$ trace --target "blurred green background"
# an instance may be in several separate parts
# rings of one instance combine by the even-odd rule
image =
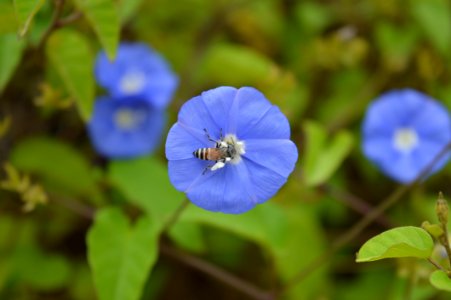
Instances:
[[[70,1],[0,0],[0,160],[4,167],[0,192],[0,299],[118,299],[258,299],[241,289],[202,269],[202,263],[228,273],[263,291],[278,290],[320,254],[330,249],[330,245],[398,186],[364,158],[360,148],[360,124],[368,103],[383,92],[393,88],[415,87],[451,107],[451,4],[445,0],[296,1],[292,0],[186,0],[174,1],[152,0],[78,0]],[[256,87],[284,112],[291,122],[292,138],[300,152],[297,168],[279,193],[267,203],[239,216],[210,213],[189,205],[169,231],[165,226],[184,199],[168,182],[164,152],[164,137],[158,151],[151,156],[129,161],[107,161],[95,153],[88,139],[84,122],[89,116],[95,96],[102,93],[95,85],[92,73],[95,54],[103,48],[113,54],[120,33],[120,41],[136,41],[148,43],[166,58],[180,77],[180,87],[168,110],[167,131],[176,120],[178,110],[185,101],[205,90],[223,85]],[[434,206],[438,191],[451,196],[451,166],[447,167],[412,190],[393,208],[279,297],[285,299],[449,299],[449,294],[436,290],[427,282],[432,266],[414,259],[388,260],[367,264],[355,264],[355,253],[367,239],[391,227],[408,225],[419,226],[423,220],[435,221]],[[65,22],[49,31],[55,17]]]

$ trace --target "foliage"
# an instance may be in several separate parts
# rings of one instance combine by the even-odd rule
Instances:
[[[356,299],[448,299],[451,291],[447,199],[451,196],[449,151],[443,152],[439,165],[427,170],[418,162],[433,158],[439,144],[449,142],[440,120],[448,120],[451,106],[451,7],[447,0],[295,1],[267,0],[189,0],[185,1],[101,0],[0,0],[0,299],[66,299],[70,300],[119,299]],[[289,122],[282,137],[295,143],[299,156],[282,187],[265,202],[241,214],[214,213],[193,205],[170,182],[174,175],[165,157],[166,139],[173,123],[194,119],[196,110],[180,118],[179,111],[189,99],[220,86],[253,87],[279,109]],[[137,70],[148,75],[149,105],[154,109],[154,95],[167,95],[156,112],[160,126],[147,125],[158,132],[145,155],[108,156],[92,144],[106,145],[106,135],[117,131],[105,123],[122,121],[128,141],[114,140],[115,149],[128,149],[144,135],[128,132],[130,118],[141,118],[141,114],[121,115],[114,109],[98,120],[94,114],[102,96],[115,99],[111,103],[128,108],[127,96],[118,97],[96,75],[96,57],[102,56],[104,65],[120,67],[112,87],[120,87],[120,73],[127,69],[119,60],[120,45],[142,44],[172,76],[169,93],[162,92],[158,82],[169,78],[135,53],[126,59]],[[388,90],[416,90],[440,103],[442,113],[412,113],[395,98],[400,125],[412,124],[416,116],[426,116],[417,127],[423,150],[399,162],[409,177],[401,183],[392,180],[364,157],[362,127],[367,109]],[[281,168],[286,155],[280,142],[258,144],[255,169]],[[371,135],[376,144],[379,132],[386,136],[387,145],[393,141],[389,114],[377,112],[380,126]],[[184,156],[196,160],[187,148],[200,146],[181,134],[167,144],[180,144]],[[246,195],[240,177],[220,184],[234,187],[218,194]],[[386,168],[399,170],[386,146],[369,149],[383,155]],[[257,184],[259,171],[252,171],[248,178],[254,188],[267,187],[267,183]],[[94,120],[103,133],[93,141],[89,127]],[[185,169],[181,180],[192,181],[197,170]],[[260,115],[259,110],[242,110],[239,115]],[[273,122],[263,130],[264,135],[282,123]],[[214,128],[224,115],[218,115],[210,123]],[[420,165],[414,173],[407,162]],[[225,109],[220,102],[209,110]],[[254,103],[256,95],[249,95],[247,103]],[[110,81],[110,68],[102,75]],[[259,124],[248,124],[242,132]],[[202,127],[198,138],[205,139]],[[205,161],[196,161],[202,170]],[[213,199],[202,199],[209,205]]]

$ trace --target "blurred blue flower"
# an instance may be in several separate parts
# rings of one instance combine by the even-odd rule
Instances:
[[[140,98],[123,98],[119,99],[104,97],[100,97],[95,103],[93,114],[88,127],[89,135],[94,146],[98,153],[110,158],[129,158],[147,154],[153,151],[159,143],[161,138],[165,123],[165,117],[161,110],[157,110],[147,101]]]
[[[170,102],[177,87],[178,83],[178,78],[171,70],[165,59],[146,45],[141,43],[122,43],[118,48],[117,56],[114,61],[110,61],[104,52],[99,53],[95,66],[95,75],[98,82],[101,86],[108,90],[112,97],[117,98],[132,96],[140,97],[149,101],[157,108],[163,108]]]
[[[230,87],[221,87],[204,92],[185,103],[180,110],[177,123],[171,128],[166,141],[166,156],[169,162],[169,176],[172,183],[177,189],[186,193],[192,203],[207,210],[235,214],[242,213],[268,200],[281,188],[294,168],[298,155],[296,146],[290,139],[290,127],[287,119],[276,106],[272,105],[258,90],[248,87],[238,89]],[[199,155],[206,154],[201,148],[216,148],[216,153],[221,149],[226,157],[223,161],[212,161],[202,160],[194,156],[193,152],[199,149]]]
[[[383,94],[369,106],[363,124],[363,150],[366,157],[375,163],[388,176],[401,183],[408,183],[413,181],[434,158],[451,140],[451,123],[449,115],[445,107],[427,95],[411,89],[395,90]],[[436,172],[444,166],[450,155],[440,160],[431,173]]]

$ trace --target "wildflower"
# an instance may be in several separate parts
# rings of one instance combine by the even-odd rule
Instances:
[[[91,140],[97,152],[107,157],[114,158],[128,158],[147,154],[153,151],[160,141],[165,122],[164,114],[159,110],[155,109],[149,102],[140,98],[129,98],[119,99],[104,97],[100,97],[95,103],[92,119],[88,125],[88,129]]]
[[[444,148],[451,140],[451,122],[447,110],[439,103],[423,93],[410,89],[390,91],[382,95],[371,104],[367,111],[363,125],[363,152],[372,161],[388,176],[402,183],[409,183],[416,179],[420,174]],[[444,166],[450,156],[447,156],[437,163],[431,173],[438,171]]]
[[[259,91],[248,86],[238,89],[230,87],[220,87],[205,92],[185,103],[180,110],[177,123],[172,126],[166,141],[166,156],[168,160],[169,174],[170,179],[175,188],[186,193],[192,203],[207,210],[228,213],[242,213],[268,200],[281,188],[294,168],[298,155],[296,146],[290,139],[290,129],[288,121],[278,108],[270,103]],[[201,160],[192,153],[201,148],[218,148],[225,158],[221,160]]]
[[[103,51],[98,55],[95,66],[95,75],[98,82],[101,86],[108,90],[111,96],[115,98],[119,98],[131,96],[139,97],[147,100],[153,104],[156,108],[163,108],[169,103],[175,91],[178,84],[178,78],[171,70],[166,61],[157,53],[145,44],[139,43],[123,43],[118,47],[117,58],[111,62]]]

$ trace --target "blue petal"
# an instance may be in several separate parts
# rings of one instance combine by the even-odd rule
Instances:
[[[238,138],[243,140],[252,139],[290,139],[290,128],[289,123],[285,115],[281,112],[277,106],[272,106],[260,119],[260,120],[253,125],[249,125],[249,127],[245,128],[240,127],[237,134]],[[243,119],[247,117],[246,115]]]
[[[425,139],[438,142],[447,143],[451,140],[451,122],[450,117],[445,107],[434,101],[427,101],[425,105],[423,105],[420,112],[413,116],[411,122],[422,140]]]
[[[167,71],[169,72],[161,72],[158,74],[154,74],[158,76],[158,80],[154,80],[150,79],[147,85],[146,91],[145,91],[147,99],[150,99],[155,108],[162,108],[166,107],[171,100],[178,86],[178,77],[173,74],[174,73]]]
[[[145,74],[146,80],[143,88],[131,95],[137,96],[142,97],[151,102],[157,108],[161,108],[166,106],[172,98],[178,84],[178,77],[172,72],[170,67],[163,57],[146,45],[139,43],[122,43],[118,49],[117,56],[114,61],[110,61],[104,51],[97,56],[95,67],[95,72],[96,78],[100,85],[107,89],[112,96],[118,98],[130,95],[122,90],[120,82],[127,73],[132,72],[137,72]]]
[[[257,140],[251,139],[245,141],[245,146],[246,152],[244,157],[286,178],[287,178],[294,168],[298,157],[298,152],[295,144],[289,140]]]
[[[166,142],[166,158],[169,160],[173,160],[186,159],[193,158],[193,152],[197,149],[207,147],[211,147],[211,145],[205,144],[207,140],[203,132],[198,132],[202,136],[196,138],[195,136],[177,123],[172,126],[169,132]]]
[[[207,210],[215,212],[220,211],[224,198],[226,183],[225,177],[226,168],[224,168],[214,171],[207,171],[204,175],[200,175],[189,185],[185,191],[189,200],[198,206]]]
[[[234,123],[234,120],[229,118],[232,106],[236,107],[237,103],[233,105],[235,101],[237,93],[237,89],[230,87],[217,87],[219,88],[212,89],[202,93],[201,96],[206,108],[210,115],[212,120],[215,122],[217,128],[222,128],[225,134],[231,133],[235,134],[235,132],[231,132],[229,128],[229,122]],[[232,116],[233,118],[237,118],[237,116]]]
[[[153,110],[146,101],[130,99],[124,100],[116,100],[103,97],[98,99],[95,103],[93,115],[88,127],[89,136],[97,152],[107,157],[114,158],[129,158],[150,153],[157,147],[160,141],[165,122],[165,116],[159,111]],[[131,130],[125,130],[118,128],[114,122],[114,117],[118,107],[128,106],[133,107],[145,105],[141,108],[146,110],[146,120],[139,126]]]
[[[191,99],[184,104],[181,108],[178,115],[178,123],[184,127],[193,129],[198,132],[203,132],[204,129],[207,129],[211,137],[216,140],[220,138],[220,127],[217,126],[215,122],[211,117],[201,97],[198,96]],[[206,137],[204,138],[208,141]]]
[[[395,159],[398,153],[393,146],[392,138],[382,135],[372,135],[370,136],[364,136],[363,141],[363,151],[366,157],[378,164],[383,164],[384,162],[388,162],[388,164]]]
[[[184,185],[188,198],[196,205],[210,211],[236,214],[245,212],[254,207],[257,203],[257,199],[253,192],[253,188],[250,181],[248,171],[244,164],[227,165],[223,168],[215,171],[209,171],[203,175],[198,176],[188,184]]]
[[[258,204],[262,203],[266,201],[276,194],[279,189],[284,185],[287,179],[284,177],[268,168],[254,162],[245,158],[241,164],[245,165],[248,170],[249,175],[252,187],[253,187],[253,193]]]
[[[169,177],[171,182],[177,190],[184,192],[195,182],[201,178],[205,179],[211,176],[210,172],[205,173],[205,175],[202,175],[208,163],[193,157],[192,158],[180,160],[169,160],[168,165]]]
[[[419,174],[417,166],[415,164],[414,160],[410,154],[408,155],[399,155],[397,159],[393,160],[389,163],[385,163],[382,167],[383,172],[392,178],[399,182],[404,183],[408,183],[414,180],[417,175]]]
[[[238,214],[245,212],[253,208],[257,203],[257,199],[251,181],[249,172],[244,163],[238,163],[240,164],[226,166],[225,173],[225,177],[226,187],[224,193],[224,198],[221,204],[219,211],[224,212],[222,213]]]
[[[265,97],[262,93],[254,88],[250,87],[244,87],[239,89],[236,97],[238,101],[239,106],[238,112],[234,112],[233,115],[238,115],[237,124],[237,130],[240,136],[244,134],[245,135],[247,131],[252,129],[264,116],[273,106]]]
[[[420,141],[419,147],[413,151],[414,162],[417,166],[418,170],[418,174],[433,162],[437,155],[447,146],[448,142],[444,143],[427,140],[422,140],[424,141]],[[434,173],[441,169],[447,162],[449,158],[449,155],[444,155],[434,166],[430,174]]]

